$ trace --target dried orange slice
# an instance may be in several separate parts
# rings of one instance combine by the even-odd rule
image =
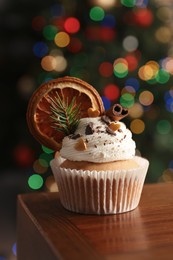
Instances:
[[[80,79],[72,77],[66,76],[66,77],[55,79],[50,81],[43,84],[35,91],[31,97],[28,105],[27,114],[27,122],[31,133],[35,138],[38,141],[43,145],[56,151],[60,150],[61,146],[62,140],[65,135],[64,133],[58,131],[52,127],[51,108],[51,101],[55,95],[59,94],[58,95],[61,99],[68,98],[68,102],[70,103],[75,95],[77,105],[80,104],[80,118],[88,117],[87,110],[92,107],[95,110],[99,110],[102,115],[104,112],[104,107],[100,96],[98,92],[89,84]]]

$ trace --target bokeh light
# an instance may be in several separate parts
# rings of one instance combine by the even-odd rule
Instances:
[[[107,97],[103,96],[101,97],[104,105],[105,110],[108,110],[110,108],[111,104],[110,98],[109,100]]]
[[[43,151],[48,154],[50,154],[54,153],[54,150],[51,149],[43,145],[41,146]]]
[[[99,73],[104,77],[110,77],[113,73],[113,68],[112,63],[108,62],[102,62],[99,66]]]
[[[67,61],[63,55],[63,52],[60,50],[54,49],[50,51],[50,55],[48,56],[53,57],[53,59],[51,57],[50,59],[50,63],[51,63],[51,59],[52,59],[52,63],[53,64],[49,64],[49,62],[46,63],[48,64],[43,64],[43,68],[48,71],[53,71],[53,70],[57,72],[62,72],[66,69],[67,65]]]
[[[165,70],[171,74],[172,76],[173,74],[173,58],[171,57],[167,57],[161,61],[161,65],[163,70]]]
[[[139,68],[138,75],[140,78],[141,79],[145,81],[149,80],[153,78],[155,76],[153,71],[151,67],[152,66],[147,65],[143,65],[145,66],[142,66]]]
[[[91,19],[91,20],[96,21],[102,21],[104,17],[105,13],[103,9],[104,8],[102,8],[98,6],[93,6],[95,7],[92,7],[89,14]]]
[[[56,35],[58,30],[56,26],[52,25],[48,25],[46,26],[45,26],[43,30],[43,34],[46,39],[51,41],[52,40],[55,38],[55,34]]]
[[[21,167],[27,167],[31,165],[34,161],[35,157],[35,153],[34,152],[31,148],[24,144],[20,144],[16,146],[13,152],[14,159],[16,163],[17,164]]]
[[[48,47],[46,43],[42,42],[38,42],[36,43],[35,43],[33,47],[33,51],[36,57],[40,58],[44,56],[48,53]]]
[[[165,170],[164,169],[162,176],[161,175],[161,180],[163,180],[165,182],[173,182],[173,170],[169,168]]]
[[[168,82],[169,78],[170,80],[170,75],[166,70],[160,69],[156,75],[156,81],[161,84],[163,84],[167,82]]]
[[[136,5],[138,7],[143,8],[147,7],[148,3],[149,0],[136,0],[135,6]]]
[[[134,7],[136,2],[136,0],[121,0],[121,4],[127,7]]]
[[[157,123],[156,128],[157,132],[162,135],[167,135],[171,130],[171,123],[167,120],[162,119],[164,120],[159,120]]]
[[[145,124],[143,120],[139,119],[135,119],[131,121],[133,122],[130,123],[130,127],[131,131],[135,134],[141,134],[145,129]]]
[[[103,8],[103,9],[107,9],[106,10],[111,8],[112,7],[116,6],[116,4],[118,0],[92,0],[93,4],[94,4]]]
[[[78,19],[74,17],[68,17],[65,21],[64,26],[65,30],[69,33],[73,34],[78,32],[80,28],[80,23]]]
[[[126,36],[123,41],[123,46],[126,51],[131,52],[135,51],[138,47],[138,40],[135,36],[131,35],[127,36]]]
[[[17,247],[15,242],[12,246],[12,251],[14,256],[17,256]]]
[[[137,92],[140,86],[139,80],[136,78],[131,77],[129,78],[125,81],[125,86],[129,86],[133,87]]]
[[[145,90],[146,91],[142,91],[139,96],[139,100],[142,105],[147,106],[151,105],[153,103],[154,99],[154,95],[149,91]]]
[[[105,27],[114,28],[115,24],[116,26],[116,21],[114,16],[110,14],[106,14],[101,22],[101,26]]]
[[[44,56],[41,61],[41,65],[44,70],[47,71],[53,71],[56,67],[56,61],[55,57],[54,57],[50,55],[46,55],[48,56]]]
[[[53,176],[48,176],[45,182],[45,186],[48,191],[51,192],[57,192],[58,190],[58,189],[57,185]]]
[[[166,107],[167,111],[172,112],[173,112],[173,89],[169,89],[171,90],[165,92],[164,97]]]
[[[142,8],[140,9],[136,9],[134,13],[134,20],[137,25],[143,27],[148,27],[152,25],[154,18],[153,19],[153,14],[151,10],[146,8]]]
[[[43,185],[43,179],[40,175],[36,174],[34,174],[30,176],[28,180],[28,184],[31,189],[36,190],[40,189]]]
[[[60,55],[55,57],[56,64],[54,68],[54,70],[58,72],[62,72],[66,69],[67,65],[67,60],[62,56]]]
[[[60,32],[58,33],[57,33],[54,39],[55,43],[58,47],[64,48],[65,47],[70,43],[70,39],[69,35],[65,32]]]
[[[121,58],[119,58],[115,60],[113,65],[113,69],[114,75],[118,77],[119,78],[123,78],[127,76],[128,72],[128,64],[126,60],[127,59]]]
[[[147,65],[152,69],[154,77],[158,72],[159,70],[159,64],[155,61],[151,60],[147,62],[146,65]]]
[[[158,28],[156,32],[155,31],[155,36],[157,40],[163,43],[169,43],[171,41],[172,37],[172,33],[170,29],[171,28],[169,28],[165,26],[166,27],[162,27]]]
[[[122,96],[123,94],[128,93],[135,97],[136,93],[135,89],[131,86],[124,86],[126,87],[122,88],[121,93]]]
[[[29,99],[27,98],[31,96],[31,95],[35,89],[35,79],[32,77],[28,75],[22,75],[24,76],[20,77],[17,83],[17,87],[18,91],[23,98],[26,99],[24,98]]]
[[[121,95],[120,100],[120,104],[124,107],[129,108],[133,106],[135,101],[134,98],[133,94],[129,93],[125,93]]]
[[[144,110],[141,104],[137,103],[133,103],[135,104],[129,109],[129,116],[132,118],[139,118],[143,116],[144,112]]]
[[[130,72],[136,70],[138,66],[138,61],[136,57],[137,56],[131,55],[133,54],[129,54],[125,56],[125,60],[127,61],[128,65],[128,71]]]
[[[113,101],[118,99],[120,94],[120,90],[118,86],[114,84],[109,84],[105,86],[104,91],[104,96],[110,100]]]
[[[164,5],[166,6],[161,6],[157,9],[156,14],[160,21],[161,20],[163,22],[169,23],[172,19],[172,11],[169,7],[169,6]]]

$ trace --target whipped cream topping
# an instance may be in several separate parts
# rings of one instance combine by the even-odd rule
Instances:
[[[125,124],[119,121],[115,122],[115,123],[119,124],[117,131],[112,131],[109,127],[109,123],[101,117],[94,118],[81,118],[77,129],[73,135],[67,136],[63,139],[62,145],[62,149],[60,151],[61,156],[72,161],[86,161],[99,163],[116,161],[119,160],[125,160],[132,159],[135,155],[135,150],[136,146],[134,141],[132,139],[132,134],[130,130],[126,128]],[[76,148],[78,143],[82,140],[86,147],[82,150]]]

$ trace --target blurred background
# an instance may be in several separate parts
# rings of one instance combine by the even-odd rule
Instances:
[[[0,134],[0,161],[0,260],[16,259],[16,199],[18,193],[45,191],[49,192],[57,190],[50,170],[49,163],[55,152],[37,143],[28,130],[25,118],[28,101],[34,90],[42,83],[54,78],[67,75],[78,77],[92,84],[100,93],[106,109],[115,102],[120,103],[129,109],[129,115],[125,122],[132,132],[137,145],[137,153],[147,158],[150,162],[146,183],[168,182],[173,181],[173,44],[173,1],[145,0],[61,0],[36,0],[0,0],[0,83],[1,87],[0,114],[1,121]]]

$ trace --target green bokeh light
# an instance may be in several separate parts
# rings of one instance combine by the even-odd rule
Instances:
[[[49,25],[45,26],[43,30],[43,34],[46,39],[51,41],[52,40],[56,37],[55,36],[57,33],[58,32],[57,27],[56,27],[52,25]]]
[[[162,120],[158,121],[158,122],[156,126],[156,128],[159,134],[165,135],[169,133],[171,130],[171,125],[169,121],[167,120]]]
[[[128,108],[133,106],[134,104],[134,99],[133,95],[130,94],[130,93],[127,93],[123,94],[120,98],[120,104],[124,107]]]
[[[28,182],[28,184],[30,188],[35,190],[40,189],[43,185],[43,178],[39,175],[37,174],[33,174],[33,175],[29,177]]]
[[[127,76],[128,72],[128,68],[126,64],[122,63],[117,63],[114,67],[114,75],[120,78],[123,78]]]
[[[45,153],[50,154],[55,152],[51,149],[46,147],[47,146],[42,145],[42,149]]]
[[[156,77],[156,81],[159,83],[163,84],[167,82],[168,82],[168,81],[170,78],[170,74],[166,71],[162,69],[160,69],[157,74]]]
[[[127,7],[134,7],[136,2],[136,0],[121,0],[121,4]]]
[[[104,10],[100,7],[96,6],[92,8],[91,9],[89,14],[91,19],[91,20],[96,21],[102,21],[105,15]]]

